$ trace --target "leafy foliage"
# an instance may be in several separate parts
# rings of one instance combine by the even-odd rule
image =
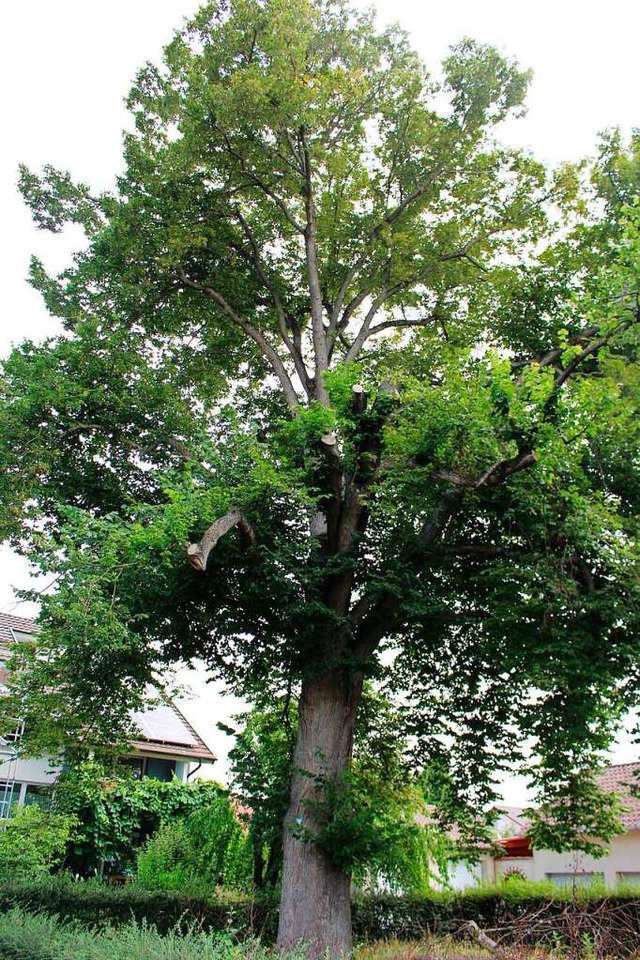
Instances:
[[[0,878],[7,879],[34,878],[46,874],[63,861],[68,843],[76,827],[75,819],[71,815],[48,811],[35,804],[16,808],[11,818],[0,820]]]
[[[432,810],[426,803],[421,782],[413,777],[405,759],[406,747],[397,711],[369,685],[364,692],[356,733],[353,769],[338,782],[321,782],[323,798],[315,810],[323,827],[307,837],[304,829],[298,831],[300,838],[315,842],[364,889],[387,888],[415,894],[428,891],[436,869],[446,876],[447,864],[457,851],[434,821]],[[254,880],[257,890],[273,888],[279,883],[282,866],[282,837],[293,772],[293,753],[298,719],[295,699],[268,703],[234,719],[241,724],[239,731],[223,728],[236,736],[236,743],[229,755],[233,788],[247,809],[246,819],[253,850]]]
[[[518,764],[530,774],[542,803],[561,782],[572,797],[571,834],[580,843],[579,821],[608,833],[613,823],[594,789],[577,789],[608,747],[617,722],[638,696],[639,259],[638,150],[609,133],[590,172],[565,166],[555,173],[497,141],[497,124],[521,110],[529,76],[495,50],[467,39],[450,51],[439,82],[430,77],[398,27],[377,32],[370,13],[319,0],[235,0],[227,5],[207,4],[167,47],[162,65],[143,67],[128,99],[136,129],[124,138],[124,170],[114,194],[96,197],[49,168],[42,179],[23,170],[23,192],[38,224],[56,231],[69,218],[86,227],[87,246],[58,278],[34,261],[30,278],[66,331],[53,342],[20,346],[5,363],[0,406],[0,476],[3,531],[56,581],[56,593],[42,599],[41,658],[25,653],[31,671],[16,674],[6,711],[27,718],[33,750],[45,748],[42,719],[52,715],[50,741],[112,737],[127,701],[135,703],[158,665],[197,657],[244,695],[301,693],[290,823],[337,784],[349,763],[354,719],[365,677],[377,677],[401,704],[415,769],[436,764],[449,814],[491,803],[495,772]],[[567,845],[569,834],[546,831],[545,842]]]
[[[181,783],[177,781],[163,782],[148,778],[137,780],[123,773],[118,774],[93,761],[86,761],[63,772],[56,785],[55,810],[72,818],[74,824],[66,865],[85,874],[98,870],[104,862],[115,863],[120,870],[134,866],[137,849],[165,824],[179,821],[203,807],[218,803],[225,809],[229,809],[229,800],[221,786],[210,782]]]
[[[238,730],[224,726],[225,731],[236,736],[236,741],[229,755],[230,771],[232,788],[242,803],[241,816],[246,822],[251,849],[253,866],[253,882],[257,891],[276,888],[280,880],[282,865],[283,824],[289,802],[295,735],[295,703],[280,702],[262,705],[234,719],[241,724]]]
[[[147,842],[137,859],[137,881],[144,889],[181,891],[199,889],[210,893],[217,887],[246,891],[252,888],[252,866],[247,832],[236,817],[226,795],[220,797],[181,820],[172,820],[164,824]]]
[[[116,931],[108,928],[98,933],[62,923],[55,918],[32,915],[15,909],[0,919],[0,958],[28,957],[32,960],[143,960],[152,956],[158,960],[238,960],[246,956],[260,958],[267,952],[257,944],[249,943],[242,949],[235,945],[227,933],[208,934],[195,930],[182,934],[174,931],[160,935],[154,927],[138,926],[134,923],[129,923]]]

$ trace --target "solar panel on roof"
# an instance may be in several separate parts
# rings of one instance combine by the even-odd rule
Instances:
[[[158,705],[147,710],[143,713],[134,711],[133,716],[134,721],[146,739],[184,745],[194,745],[194,737],[192,733],[181,719],[171,707],[166,705]]]

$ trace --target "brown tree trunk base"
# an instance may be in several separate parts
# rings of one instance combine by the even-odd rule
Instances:
[[[295,755],[290,805],[285,824],[283,878],[277,948],[284,953],[295,948],[302,949],[308,958],[324,957],[328,960],[338,960],[350,955],[352,946],[350,890],[350,877],[312,840],[322,825],[322,802],[325,796],[323,784],[338,782],[349,765],[352,753],[355,718],[362,687],[362,677],[333,672],[304,683],[300,702],[298,738]]]

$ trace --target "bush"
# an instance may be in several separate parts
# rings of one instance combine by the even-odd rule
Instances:
[[[18,909],[0,917],[0,960],[148,960],[152,957],[156,960],[240,960],[244,957],[261,960],[266,957],[266,951],[257,944],[249,942],[240,950],[227,935],[192,931],[184,934],[174,931],[161,936],[155,929],[130,923],[118,930],[110,929],[97,933],[61,923],[54,918],[29,915]]]
[[[506,941],[516,944],[576,944],[588,939],[590,943],[606,944],[609,956],[622,956],[640,947],[640,897],[614,893],[604,896],[581,890],[576,898],[566,891],[555,891],[555,898],[525,890],[513,890],[489,888],[457,894],[434,894],[427,897],[375,897],[355,901],[352,917],[356,942],[387,940],[420,941],[427,933],[439,936],[455,933],[465,921],[473,920],[484,930],[500,931]],[[5,883],[0,886],[0,913],[17,908],[58,916],[62,922],[75,922],[92,928],[125,927],[135,921],[139,927],[156,927],[159,933],[186,933],[195,926],[205,932],[227,933],[236,942],[259,936],[266,944],[274,942],[277,926],[277,905],[270,899],[255,900],[239,895],[208,897],[185,896],[173,891],[148,892],[131,885],[116,888],[94,880],[75,882],[61,875],[32,883]]]
[[[45,810],[36,805],[16,808],[11,818],[0,820],[0,878],[32,877],[46,874],[52,868],[62,862],[71,833],[75,825],[75,819],[69,815],[53,813]]]
[[[72,767],[61,775],[57,782],[54,800],[56,812],[73,815],[77,823],[68,852],[66,866],[75,872],[87,875],[97,872],[103,863],[110,863],[117,871],[134,867],[137,852],[145,841],[164,824],[185,818],[198,809],[216,802],[222,796],[228,805],[226,790],[212,782],[181,783],[177,780],[163,782],[148,778],[137,780],[128,775],[115,775],[97,761],[86,761]]]
[[[250,891],[252,883],[252,855],[248,833],[235,816],[227,796],[221,795],[206,807],[195,811],[183,821],[175,821],[163,825],[138,855],[137,878],[139,885],[148,890],[187,890],[200,894],[211,893],[217,886],[238,890]]]
[[[161,934],[174,930],[185,931],[195,924],[204,931],[233,932],[237,937],[262,936],[268,943],[274,939],[277,925],[277,912],[274,902],[267,900],[254,901],[247,897],[229,895],[213,897],[184,895],[174,891],[147,891],[133,884],[114,887],[96,879],[75,881],[68,875],[61,875],[32,882],[5,882],[0,885],[0,913],[16,908],[35,913],[54,915],[66,922],[76,921],[82,925],[101,928],[108,926],[118,927],[134,921],[140,925],[154,926]]]

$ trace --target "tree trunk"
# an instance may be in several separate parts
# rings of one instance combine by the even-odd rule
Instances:
[[[362,676],[335,671],[305,682],[301,694],[297,743],[295,752],[290,804],[285,824],[283,874],[278,937],[278,948],[283,952],[302,945],[308,957],[340,958],[349,955],[351,947],[350,877],[331,862],[327,855],[312,842],[295,835],[302,830],[313,836],[322,821],[316,804],[323,800],[322,780],[337,781],[351,761],[355,718],[362,688]]]

